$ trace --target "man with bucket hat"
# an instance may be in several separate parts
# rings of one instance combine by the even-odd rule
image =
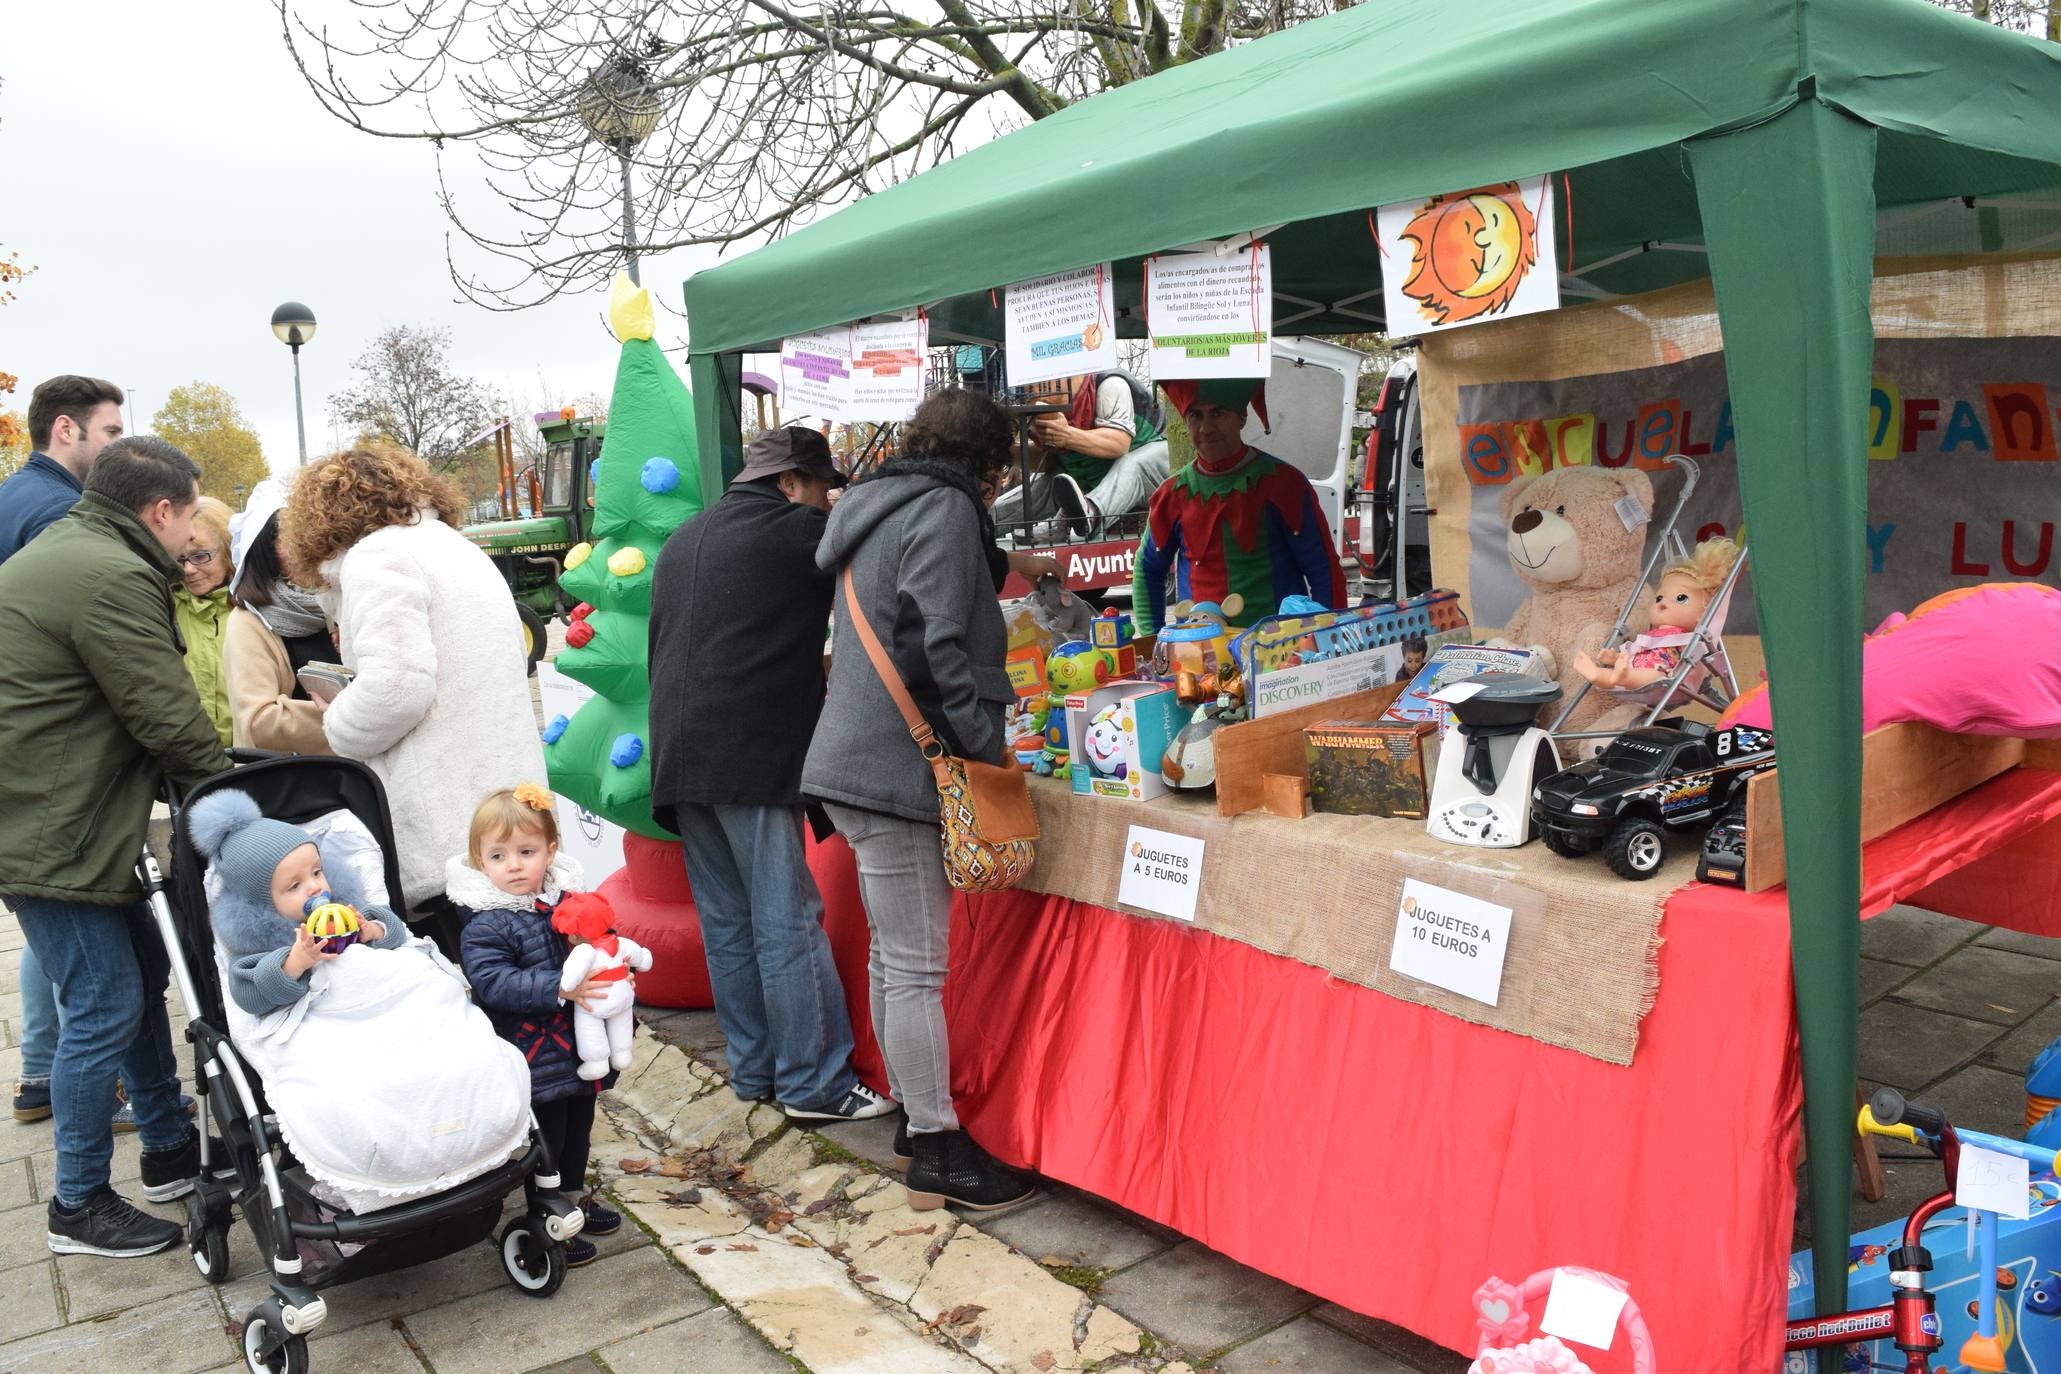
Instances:
[[[853,1036],[822,918],[822,900],[805,861],[800,774],[825,696],[824,643],[833,597],[834,575],[815,564],[833,493],[845,483],[820,432],[791,426],[760,434],[722,499],[671,534],[655,566],[650,630],[653,818],[681,836],[704,938],[718,1018],[727,1039],[733,1090],[742,1098],[775,1101],[797,1120],[849,1120],[885,1115],[895,1105],[858,1082],[849,1064]]]

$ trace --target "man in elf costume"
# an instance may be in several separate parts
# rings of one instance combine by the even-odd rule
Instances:
[[[1248,403],[1264,425],[1267,419],[1261,379],[1170,380],[1161,385],[1170,403],[1183,417],[1195,444],[1196,460],[1162,484],[1150,501],[1147,527],[1134,562],[1133,615],[1140,634],[1154,633],[1164,624],[1170,572],[1176,599],[1219,602],[1234,593],[1243,598],[1240,625],[1273,613],[1286,596],[1303,594],[1333,609],[1345,606],[1345,577],[1312,485],[1298,468],[1244,443],[1242,433]]]

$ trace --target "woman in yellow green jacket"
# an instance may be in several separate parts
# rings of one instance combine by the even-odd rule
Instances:
[[[228,588],[233,572],[230,550],[228,506],[212,497],[202,497],[194,520],[192,545],[179,559],[183,585],[173,590],[176,622],[185,646],[185,661],[204,708],[224,747],[231,743],[232,719],[223,662],[224,627],[231,609]]]

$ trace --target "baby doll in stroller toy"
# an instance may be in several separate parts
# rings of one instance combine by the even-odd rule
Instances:
[[[1698,630],[1713,597],[1724,584],[1740,552],[1733,540],[1720,536],[1699,543],[1687,557],[1672,562],[1662,571],[1651,608],[1649,629],[1618,648],[1603,648],[1593,657],[1582,653],[1574,660],[1577,671],[1595,687],[1615,691],[1638,691],[1670,678],[1695,644]]]
[[[296,1002],[308,993],[313,969],[338,958],[351,943],[379,950],[397,949],[410,939],[405,924],[385,907],[367,906],[362,911],[333,897],[316,842],[301,828],[264,817],[249,794],[230,788],[196,803],[188,826],[196,847],[212,861],[223,890],[209,909],[217,939],[228,953],[228,991],[239,1007],[257,1017]]]
[[[628,978],[630,970],[644,972],[652,968],[652,954],[634,941],[613,933],[614,911],[607,899],[594,893],[570,893],[558,905],[552,916],[552,927],[574,943],[559,980],[561,993],[566,995],[590,980],[613,984],[605,996],[595,1004],[576,1003],[573,1010],[575,1043],[580,1063],[577,1072],[582,1079],[598,1080],[613,1069],[628,1069],[632,1059],[631,1045],[635,1029],[634,998]]]

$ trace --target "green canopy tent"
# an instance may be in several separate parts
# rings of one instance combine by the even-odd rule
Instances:
[[[1615,297],[1709,275],[1725,340],[1746,522],[1753,528],[1758,604],[1784,761],[1784,823],[1818,842],[1790,856],[1788,882],[1803,1060],[1818,1301],[1844,1305],[1858,990],[1860,655],[1867,488],[1864,434],[1873,342],[1868,300],[1880,211],[1952,200],[2047,196],[2061,183],[2061,49],[1908,0],[1369,0],[1355,8],[1084,101],[687,282],[685,291],[706,491],[737,468],[740,358],[793,334],[924,305],[936,339],[1000,340],[995,287],[1101,261],[1115,262],[1121,333],[1142,334],[1138,290],[1144,255],[1261,230],[1273,246],[1277,330],[1319,334],[1381,327],[1381,255],[1366,218],[1370,206],[1541,173],[1565,173],[1578,254],[1564,288],[1574,296]],[[1974,214],[1963,251],[2007,249],[1997,216]]]

